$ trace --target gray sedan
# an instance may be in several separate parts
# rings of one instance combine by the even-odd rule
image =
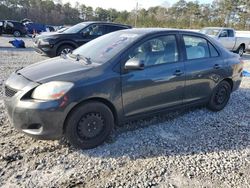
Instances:
[[[64,136],[76,147],[85,149],[95,147],[103,143],[113,130],[114,126],[130,120],[145,117],[159,112],[192,106],[206,104],[209,109],[213,111],[222,110],[228,102],[231,93],[239,88],[242,78],[243,64],[238,55],[230,52],[222,47],[219,43],[203,34],[179,30],[155,29],[129,29],[107,34],[84,45],[69,54],[34,64],[12,73],[5,84],[5,105],[11,121],[17,129],[33,137],[41,139],[58,139]]]

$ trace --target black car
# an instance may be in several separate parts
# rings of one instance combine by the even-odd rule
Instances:
[[[0,21],[2,26],[0,26],[2,31],[2,34],[10,34],[16,36],[14,37],[19,37],[23,36],[27,34],[27,30],[26,28],[21,22],[9,20],[3,20],[5,21]]]
[[[242,79],[243,63],[238,55],[230,52],[213,39],[203,34],[179,30],[153,29],[130,29],[115,32],[105,35],[86,44],[77,49],[70,54],[47,60],[16,71],[9,78],[5,83],[5,105],[11,121],[17,129],[31,136],[41,139],[57,139],[64,136],[75,146],[82,148],[92,148],[102,143],[108,136],[116,125],[121,124],[132,119],[144,117],[164,111],[204,104],[211,110],[216,111],[222,110],[228,102],[231,93],[239,88]]]
[[[35,48],[38,53],[42,53],[48,55],[49,57],[53,57],[61,55],[63,53],[69,53],[73,50],[86,43],[92,40],[105,34],[119,30],[132,28],[131,27],[131,26],[112,23],[106,22],[83,22],[71,27],[64,31],[59,33],[54,33],[43,35],[37,36],[34,40],[34,44]]]

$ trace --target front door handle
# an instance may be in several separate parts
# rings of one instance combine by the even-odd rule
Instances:
[[[216,69],[220,69],[222,67],[218,64],[215,64],[213,68]]]
[[[184,74],[185,73],[180,70],[176,70],[174,73],[175,76],[180,76]]]

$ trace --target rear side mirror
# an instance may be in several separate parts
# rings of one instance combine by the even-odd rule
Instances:
[[[131,58],[133,59],[129,59],[125,64],[125,69],[128,70],[143,70],[144,68],[144,62],[136,58]]]

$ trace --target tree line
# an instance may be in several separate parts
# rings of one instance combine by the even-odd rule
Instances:
[[[35,22],[53,25],[72,25],[84,21],[109,21],[121,23],[139,27],[159,27],[182,28],[190,28],[197,29],[209,26],[217,26],[232,27],[243,30],[250,30],[250,0],[215,0],[210,4],[202,4],[197,1],[189,1],[181,0],[169,7],[156,6],[146,9],[138,7],[131,11],[118,11],[114,9],[104,9],[100,7],[93,9],[94,8],[83,4],[77,3],[73,6],[69,3],[64,4],[59,0],[0,0],[0,20],[6,19],[17,20],[28,18]]]

